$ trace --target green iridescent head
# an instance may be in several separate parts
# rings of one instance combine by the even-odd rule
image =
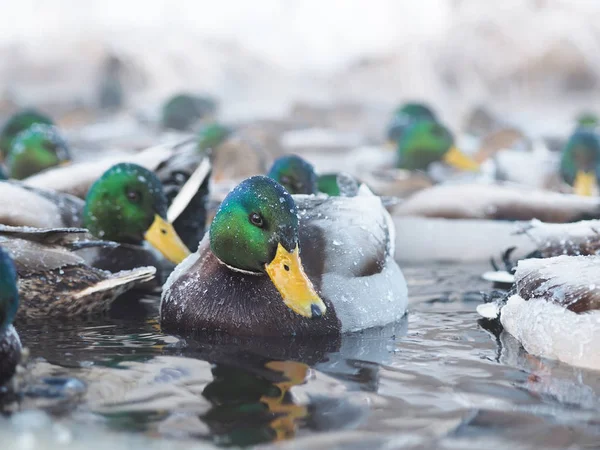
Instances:
[[[34,124],[38,123],[42,124],[53,125],[52,120],[47,116],[39,112],[32,109],[27,109],[15,114],[9,118],[3,127],[0,133],[0,156],[6,156],[10,150],[13,139],[21,132],[25,130]]]
[[[412,124],[419,121],[431,121],[435,122],[437,119],[433,111],[427,106],[421,103],[407,103],[397,108],[394,112],[392,120],[388,126],[387,133],[388,140],[392,142],[398,142],[405,130]]]
[[[275,160],[268,174],[268,176],[279,183],[291,194],[314,194],[318,192],[317,183],[317,176],[313,166],[305,160],[295,155],[287,155],[279,158]]]
[[[18,179],[23,179],[49,168],[70,160],[70,156],[67,144],[60,134],[57,128],[52,125],[42,124],[33,124],[32,126],[21,132],[13,139],[10,150],[6,159],[6,165],[11,178]]]
[[[300,260],[299,237],[299,221],[297,208],[291,195],[278,183],[272,179],[264,176],[254,176],[243,181],[227,195],[219,208],[211,225],[209,234],[211,250],[218,259],[234,271],[249,272],[258,275],[267,274],[281,295],[283,302],[295,312],[306,317],[318,317],[325,313],[326,308],[305,273]]]
[[[199,120],[214,113],[217,107],[215,99],[203,96],[198,96],[185,93],[181,93],[170,98],[164,105],[162,109],[162,123],[164,127],[185,131],[187,130]]]
[[[265,176],[254,176],[243,181],[229,193],[219,208],[210,227],[211,250],[221,261],[230,266],[247,271],[256,272],[265,272],[265,264],[272,262],[279,243],[289,252],[293,251],[298,243],[298,219],[296,205],[290,194],[280,184]]]
[[[0,333],[4,332],[14,319],[18,308],[18,299],[17,276],[16,269],[13,261],[6,251],[0,248]]]
[[[143,167],[130,163],[122,163],[114,166],[105,172],[92,186],[87,194],[83,217],[83,224],[93,235],[101,238],[118,242],[140,244],[144,239],[144,235],[151,225],[156,215],[166,219],[168,203],[162,185],[154,173]]]
[[[340,188],[338,182],[338,173],[326,173],[328,174],[323,174],[318,177],[318,184],[317,184],[319,192],[327,194],[331,196],[340,196]]]
[[[413,124],[405,130],[397,146],[397,168],[409,170],[427,170],[433,162],[443,162],[461,170],[477,170],[480,165],[455,147],[452,133],[445,127],[437,122],[427,121],[421,121]]]
[[[591,195],[600,180],[600,136],[593,129],[587,128],[578,128],[572,135],[565,146],[562,153],[560,167],[560,171],[563,178],[566,182],[574,187],[576,193],[582,195]]]
[[[223,142],[228,138],[232,131],[229,127],[216,123],[203,126],[198,135],[198,149],[201,151],[213,151]]]
[[[92,186],[87,195],[83,215],[83,224],[94,236],[107,240],[140,245],[145,239],[171,261],[177,263],[182,261],[189,253],[170,223],[166,221],[168,202],[161,183],[153,172],[138,165],[130,163],[122,163],[114,166],[105,172]]]

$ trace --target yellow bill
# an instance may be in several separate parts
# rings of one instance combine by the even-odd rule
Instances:
[[[315,318],[324,315],[326,311],[326,306],[316,292],[311,282],[305,274],[299,255],[299,250],[297,246],[292,252],[288,252],[279,242],[276,254],[272,262],[265,266],[267,274],[281,295],[285,304],[296,313],[309,318]]]
[[[595,192],[597,180],[594,172],[585,172],[581,170],[577,172],[576,177],[574,183],[574,190],[575,194],[583,196],[592,196]]]
[[[443,158],[444,162],[458,169],[462,170],[473,171],[477,171],[480,167],[478,163],[472,158],[461,151],[457,147],[453,146],[446,153]]]
[[[161,252],[164,257],[173,263],[178,264],[186,258],[190,254],[189,250],[180,238],[172,225],[158,215],[156,215],[152,224],[145,234],[145,239],[154,247]]]

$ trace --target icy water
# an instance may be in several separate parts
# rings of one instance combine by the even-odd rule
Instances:
[[[305,342],[292,339],[262,340],[213,338],[191,341],[162,334],[155,319],[156,300],[125,299],[110,319],[95,323],[22,323],[19,329],[23,343],[30,348],[29,362],[19,381],[19,395],[4,400],[4,417],[0,418],[0,440],[2,448],[21,449],[121,448],[174,449],[276,445],[280,448],[458,449],[505,448],[600,448],[600,374],[529,356],[508,335],[481,328],[475,308],[481,298],[479,291],[491,288],[477,277],[487,266],[466,266],[404,267],[411,295],[410,313],[404,321],[385,328],[346,336],[339,341],[328,339]]]

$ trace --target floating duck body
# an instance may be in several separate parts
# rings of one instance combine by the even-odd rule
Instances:
[[[600,351],[597,344],[600,338],[600,256],[559,256],[546,259],[531,259],[520,261],[515,272],[515,294],[510,296],[505,302],[484,304],[478,307],[478,312],[483,316],[490,319],[498,318],[505,330],[519,340],[528,352],[545,358],[559,360],[572,365],[591,369],[600,370]]]
[[[209,236],[205,237],[197,251],[176,268],[164,287],[161,305],[161,326],[167,331],[179,334],[191,334],[204,331],[222,331],[230,334],[274,336],[283,335],[310,336],[342,333],[385,324],[401,318],[405,314],[407,302],[406,283],[393,258],[394,233],[392,224],[379,198],[371,194],[355,197],[299,196],[292,198],[279,184],[265,177],[253,177],[244,181],[230,193],[215,216]],[[258,233],[246,221],[255,219],[269,230]],[[253,216],[255,210],[264,215],[264,221]],[[257,263],[247,255],[259,255]],[[259,242],[273,249],[263,249]]]
[[[155,267],[143,267],[128,271],[113,273],[88,266],[83,259],[74,252],[75,249],[91,246],[111,245],[110,243],[93,241],[85,229],[38,229],[0,225],[0,244],[14,261],[19,277],[18,287],[21,304],[17,314],[17,318],[67,317],[91,315],[105,312],[117,297],[138,284],[152,280],[156,272]]]

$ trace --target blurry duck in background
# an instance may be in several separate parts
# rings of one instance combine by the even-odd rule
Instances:
[[[462,174],[466,173],[473,174],[479,170],[479,164],[475,160],[458,149],[455,145],[453,134],[443,125],[437,122],[425,120],[412,123],[404,129],[401,137],[397,144],[395,168],[382,168],[372,171],[366,171],[361,177],[362,181],[369,185],[377,194],[391,196],[404,197],[431,186],[436,182],[444,181],[457,175],[457,169]]]
[[[600,177],[600,137],[596,131],[592,128],[584,127],[579,127],[572,135],[566,144],[563,150],[560,162],[560,174],[566,183],[572,186],[575,194],[587,196],[598,195],[598,188]]]
[[[318,177],[314,170],[314,166],[302,158],[296,155],[286,155],[275,160],[268,173],[267,176],[273,179],[283,186],[291,195],[299,194],[309,195],[318,193]]]
[[[0,132],[0,159],[3,159],[10,151],[13,139],[21,132],[35,124],[54,125],[52,119],[46,115],[33,109],[25,109],[12,115],[3,126]]]
[[[563,256],[546,259],[530,259],[519,262],[515,273],[516,285],[514,293],[505,298],[477,306],[477,311],[485,318],[492,320],[498,319],[506,331],[515,337],[529,353],[546,358],[559,360],[575,366],[600,370],[600,350],[597,344],[600,339],[600,278],[598,268],[600,264],[600,256]]]
[[[358,194],[361,182],[350,175],[345,173],[331,173],[318,176],[313,165],[304,159],[296,155],[286,155],[275,160],[267,176],[273,179],[283,186],[290,194],[297,195],[326,194],[330,196],[354,196]]]
[[[6,165],[8,172],[10,178],[14,179],[21,180],[49,168],[70,162],[71,158],[68,146],[58,129],[54,126],[40,123],[35,123],[15,136],[10,146],[10,149],[6,157]]]
[[[18,318],[70,317],[96,315],[107,311],[118,296],[140,284],[152,281],[156,272],[156,267],[142,267],[131,270],[114,273],[88,266],[74,251],[89,247],[111,247],[111,243],[92,240],[86,229],[66,228],[49,229],[24,227],[12,227],[0,225],[0,245],[14,260],[19,278],[18,282],[20,305],[17,314]]]
[[[0,247],[0,360],[0,387],[6,384],[16,372],[16,368],[21,358],[21,343],[18,335],[12,323],[16,315],[19,304],[19,295],[17,285],[17,273],[14,263],[8,253]]]
[[[188,131],[200,121],[211,119],[217,111],[218,105],[216,100],[210,97],[206,96],[195,95],[190,93],[178,93],[168,99],[163,106],[161,120],[163,127],[183,131]]]
[[[479,164],[474,160],[459,150],[454,144],[454,136],[444,125],[434,121],[419,121],[405,129],[397,146],[397,158],[396,167],[408,170],[418,170],[429,171],[431,164],[442,162],[459,170],[474,171],[479,170]]]
[[[417,102],[409,102],[397,107],[387,128],[386,134],[389,145],[395,147],[401,138],[406,129],[416,122],[423,121],[437,121],[436,115],[431,108],[423,103]]]

